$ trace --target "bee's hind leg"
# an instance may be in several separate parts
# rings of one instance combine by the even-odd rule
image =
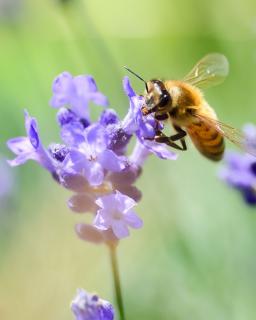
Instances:
[[[187,147],[186,142],[184,138],[187,134],[183,129],[178,126],[174,125],[174,128],[177,132],[178,133],[174,135],[169,137],[172,140],[170,141],[175,141],[179,140],[181,141],[182,149],[183,151],[187,150]]]
[[[181,146],[171,140],[172,137],[168,137],[168,136],[163,135],[161,136],[156,136],[155,139],[156,142],[163,143],[178,150],[184,151],[187,150],[186,142],[185,142],[184,138],[182,138],[180,139],[181,143]]]
[[[187,133],[184,130],[177,126],[174,126],[174,127],[177,132],[178,133],[169,137],[160,131],[159,131],[155,137],[155,141],[161,143],[165,143],[165,144],[174,148],[178,150],[184,151],[187,150],[187,146],[184,137],[185,137]],[[177,141],[181,141],[181,146],[174,142]]]

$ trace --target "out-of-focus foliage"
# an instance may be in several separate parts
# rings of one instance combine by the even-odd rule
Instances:
[[[249,121],[256,123],[256,90],[256,35],[255,0],[232,1],[174,0],[109,1],[95,0],[44,1],[26,0],[1,0],[0,5],[0,95],[1,115],[0,154],[10,156],[4,144],[8,138],[23,135],[23,108],[27,107],[31,114],[38,118],[44,143],[58,140],[55,111],[49,107],[48,102],[51,96],[51,84],[54,77],[65,69],[74,74],[88,73],[94,75],[101,91],[109,97],[112,105],[123,116],[128,108],[128,102],[122,90],[121,81],[125,73],[122,65],[127,65],[146,79],[156,77],[170,78],[181,77],[206,53],[218,51],[224,53],[230,61],[230,76],[221,86],[208,90],[205,94],[209,102],[216,110],[221,120],[238,127]],[[256,308],[255,304],[256,288],[255,268],[256,220],[254,209],[247,208],[238,195],[218,181],[216,175],[217,165],[205,159],[189,143],[189,151],[182,153],[176,162],[164,162],[152,157],[146,165],[144,173],[139,183],[145,197],[137,209],[145,224],[144,228],[123,242],[119,250],[124,296],[128,319],[233,319],[255,319]],[[112,302],[110,269],[108,265],[108,256],[104,247],[93,247],[77,239],[73,230],[74,223],[84,221],[86,217],[72,215],[64,203],[70,194],[62,189],[37,164],[29,163],[22,167],[14,169],[16,182],[12,197],[0,216],[0,319],[12,320],[18,317],[22,320],[71,319],[69,303],[77,287],[83,287],[90,291],[95,291]],[[133,83],[139,92],[143,91],[143,84],[134,78]]]

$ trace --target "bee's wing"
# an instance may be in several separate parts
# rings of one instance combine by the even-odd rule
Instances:
[[[228,74],[229,70],[229,64],[227,59],[224,55],[217,53],[211,53],[202,58],[186,76],[183,80],[184,81],[199,88],[205,88],[217,85],[224,81],[224,80]]]
[[[220,134],[236,145],[241,149],[246,152],[256,157],[256,141],[251,141],[239,130],[219,121],[220,120],[213,119],[207,116],[198,114],[194,116],[210,126],[215,128]]]

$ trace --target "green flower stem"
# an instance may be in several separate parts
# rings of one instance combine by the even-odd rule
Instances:
[[[117,258],[116,250],[117,246],[115,245],[109,245],[110,253],[111,264],[113,276],[115,291],[116,304],[117,304],[120,316],[120,320],[125,320],[124,306],[122,296],[121,286],[119,272]]]

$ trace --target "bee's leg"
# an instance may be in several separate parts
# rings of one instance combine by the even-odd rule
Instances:
[[[155,114],[155,119],[159,121],[166,120],[169,118],[168,114],[167,113],[165,114]]]
[[[172,141],[169,137],[165,136],[156,136],[155,139],[155,141],[159,143],[163,143],[178,150],[185,151],[186,149],[186,144],[184,149],[184,147],[182,143],[182,147],[178,145],[178,144]]]
[[[181,142],[182,147],[184,151],[188,149],[187,148],[186,143],[184,138],[187,134],[186,131],[185,131],[178,126],[174,125],[174,128],[177,132],[178,133],[174,135],[169,137],[172,141],[175,141],[180,140]]]
[[[173,126],[174,128],[177,132],[177,134],[170,136],[170,139],[173,141],[181,140],[183,138],[187,135],[186,131],[185,131],[178,126],[175,125]]]
[[[161,135],[157,135],[154,140],[159,143],[163,143],[178,150],[184,151],[187,150],[186,144],[184,138],[180,139],[181,141],[182,146],[180,146],[176,143],[171,140],[171,137],[169,137],[165,135],[162,133]]]
[[[186,136],[186,132],[179,127],[174,126],[176,127],[175,128],[178,132],[178,133],[174,135],[169,137],[164,134],[160,131],[158,133],[155,137],[155,141],[160,143],[164,143],[178,150],[184,151],[187,150],[186,142],[185,141],[184,137]],[[181,146],[174,142],[180,140],[181,142]]]

